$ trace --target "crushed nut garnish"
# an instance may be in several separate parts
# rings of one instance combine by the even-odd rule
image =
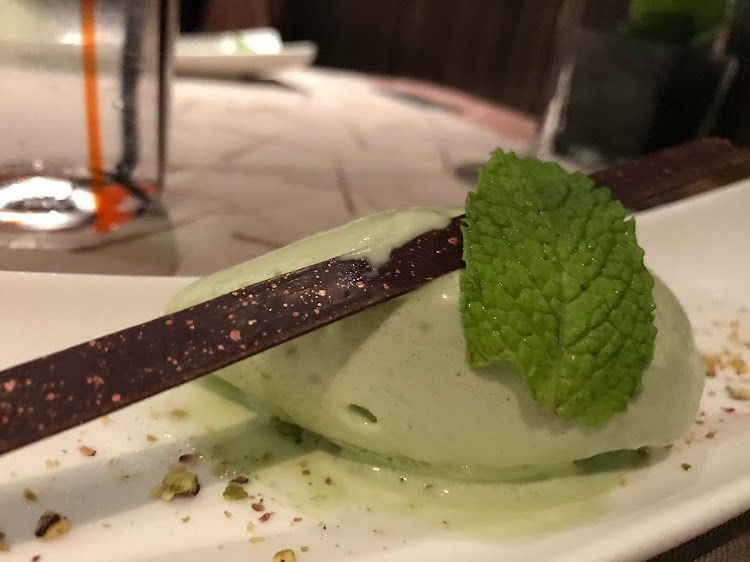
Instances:
[[[284,549],[286,550],[279,551],[275,554],[273,558],[273,562],[296,562],[296,556],[293,550],[289,549]]]
[[[302,442],[302,428],[295,424],[283,420],[275,416],[271,416],[269,420],[272,427],[281,435],[292,439],[297,443]]]
[[[254,544],[259,543],[265,540],[265,538],[261,536],[254,536],[252,537],[251,537],[247,540],[252,544]]]
[[[166,474],[162,481],[162,483],[151,491],[151,496],[155,498],[159,498],[165,501],[170,501],[176,496],[194,496],[198,494],[200,490],[200,484],[196,475],[190,472],[183,470],[178,471],[171,471]]]
[[[27,488],[23,490],[22,494],[25,499],[31,502],[36,502],[38,498],[37,494],[28,488]]]
[[[32,562],[37,562],[41,559],[41,555],[37,555],[39,554],[32,556],[31,561]]]
[[[254,529],[254,525],[252,521],[250,521],[249,523],[248,521],[246,528],[248,532],[252,532]]]
[[[226,518],[230,518],[232,517],[232,513],[226,510],[225,509],[224,514]]]
[[[306,475],[306,476],[311,474],[311,471],[309,469],[306,469],[302,470],[302,475]]]
[[[59,466],[60,462],[55,459],[47,459],[45,462],[46,467],[49,468],[53,468]]]
[[[259,519],[260,522],[265,522],[269,520],[273,514],[273,512],[267,512],[263,514]]]
[[[241,500],[248,497],[248,492],[241,486],[237,484],[230,482],[226,487],[223,492],[223,496],[225,500],[232,501]]]
[[[266,508],[264,504],[259,502],[253,502],[251,505],[252,509],[259,512],[265,511]]]
[[[149,442],[153,442],[151,443],[158,441],[158,439],[156,436],[149,434],[146,436],[146,440]]]
[[[693,466],[688,463],[683,463],[682,462],[681,467],[684,471],[689,471],[692,467]]]
[[[180,455],[178,459],[179,463],[187,464],[196,465],[203,456],[198,453],[190,453],[188,454],[184,454]]]
[[[301,546],[300,549],[300,551],[304,553],[308,552],[309,548],[308,546]]]
[[[109,416],[109,415],[104,415],[100,417],[100,423],[105,426],[112,422]]]
[[[332,484],[332,479],[330,477],[326,477],[325,480],[325,484],[330,485]],[[403,482],[404,480],[402,477],[401,481]]]
[[[719,354],[702,354],[702,358],[705,366],[706,376],[711,377],[715,377],[717,369],[724,367],[724,362]]]
[[[249,482],[248,478],[244,476],[238,476],[229,481],[231,482],[229,483],[241,484],[245,484]]]
[[[70,523],[68,519],[56,512],[50,510],[46,510],[39,520],[34,531],[35,536],[45,541],[51,541],[69,532],[70,528]]]
[[[736,373],[736,374],[741,375],[747,373],[748,369],[747,364],[739,357],[736,356],[731,359],[730,364]]]
[[[178,420],[184,419],[188,414],[186,411],[180,408],[174,408],[170,413],[170,415],[173,419]]]
[[[706,433],[705,437],[708,439],[712,439],[715,437],[716,433],[716,431],[711,431],[707,433]]]
[[[85,445],[83,445],[79,447],[79,452],[85,457],[92,457],[96,455],[97,453],[98,452],[94,449]]]
[[[726,389],[731,398],[738,400],[746,401],[750,400],[750,388],[746,387],[739,387],[730,385],[726,385]]]
[[[301,517],[297,516],[299,517],[294,517],[293,520],[295,522],[300,522],[302,521],[302,517]]]
[[[190,516],[186,516],[181,519],[183,523],[187,523],[191,518]]]

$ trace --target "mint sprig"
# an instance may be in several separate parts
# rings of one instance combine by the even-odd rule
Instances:
[[[540,407],[566,419],[577,419],[593,425],[625,409],[629,401],[642,391],[642,372],[652,359],[656,329],[654,322],[653,279],[643,264],[643,250],[637,245],[634,220],[625,220],[625,210],[605,188],[599,188],[581,173],[567,174],[560,166],[496,150],[480,174],[477,191],[467,196],[465,224],[463,228],[465,269],[460,280],[462,318],[466,337],[468,363],[478,367],[502,361],[514,363],[526,377],[532,394]]]

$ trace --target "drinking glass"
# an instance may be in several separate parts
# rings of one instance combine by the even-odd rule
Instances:
[[[173,0],[5,0],[0,3],[0,137],[0,247],[23,248],[72,248],[92,245],[145,224],[146,217],[157,212],[165,168],[172,49],[177,26],[177,3]]]

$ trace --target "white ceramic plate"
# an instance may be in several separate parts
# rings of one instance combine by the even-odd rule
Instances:
[[[306,41],[283,43],[277,30],[269,28],[232,32],[183,35],[177,41],[175,52],[175,70],[180,75],[234,78],[245,76],[265,77],[285,69],[306,67],[312,63],[317,54],[317,47],[314,43]]]
[[[302,449],[285,440],[268,448],[267,426],[244,406],[219,395],[221,388],[198,384],[187,385],[112,415],[108,422],[97,421],[0,458],[0,530],[6,533],[12,549],[3,559],[27,561],[39,553],[42,561],[271,560],[276,550],[292,548],[300,561],[498,561],[637,561],[678,544],[750,508],[750,403],[729,398],[724,386],[750,384],[750,376],[728,366],[709,379],[700,415],[689,435],[669,451],[633,466],[616,457],[590,473],[541,481],[494,486],[459,484],[406,477],[385,470],[378,472],[309,447]],[[643,214],[638,220],[638,235],[647,252],[647,263],[674,289],[689,311],[701,349],[709,353],[727,349],[736,360],[750,363],[750,301],[747,244],[750,239],[750,181]],[[176,278],[110,277],[0,273],[0,336],[3,367],[160,314],[169,297],[189,280]],[[204,486],[197,497],[164,503],[147,496],[179,454],[197,450],[206,456],[195,468]],[[246,486],[257,502],[263,496],[267,511],[255,512],[249,499],[230,503],[221,496],[226,483],[211,472],[221,460],[246,455],[245,461],[233,459],[222,468],[256,478]],[[55,542],[44,543],[32,537],[33,528],[42,510],[55,509],[71,518],[72,532]],[[98,450],[95,457],[83,457],[77,449],[83,444]],[[27,487],[39,496],[33,504],[21,496]],[[175,408],[188,412],[183,419],[172,419]],[[272,518],[262,523],[258,518],[272,510]]]

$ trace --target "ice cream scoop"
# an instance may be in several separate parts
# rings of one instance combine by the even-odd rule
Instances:
[[[454,272],[402,297],[360,313],[217,372],[224,379],[275,415],[323,436],[350,451],[376,462],[408,463],[422,470],[478,478],[512,473],[531,467],[550,467],[610,451],[671,444],[688,430],[697,410],[705,379],[686,315],[675,296],[657,278],[654,289],[657,333],[653,360],[643,374],[643,390],[624,411],[595,426],[566,421],[537,407],[521,374],[510,362],[475,369],[466,362],[466,350],[459,309],[459,272]],[[332,255],[354,252],[368,245],[387,250],[407,228],[409,237],[439,226],[440,222],[460,213],[461,209],[409,209],[375,215],[306,239],[191,284],[176,296],[169,308],[179,309],[282,272],[312,264]]]

